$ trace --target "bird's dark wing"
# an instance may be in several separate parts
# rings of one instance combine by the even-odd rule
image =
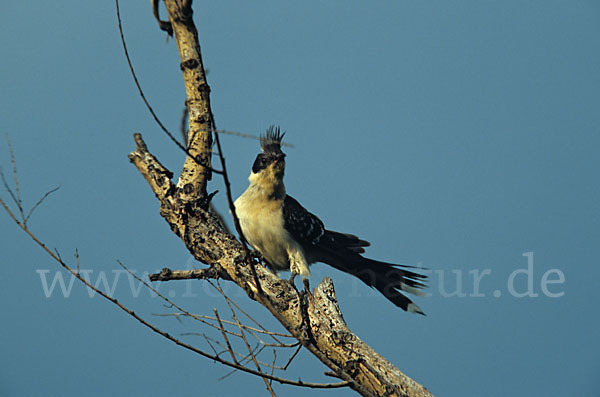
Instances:
[[[370,246],[370,243],[360,239],[354,235],[326,230],[322,221],[315,215],[306,210],[300,203],[292,197],[286,195],[283,205],[284,228],[290,233],[295,240],[303,244],[307,244],[311,246],[316,246],[324,244],[330,247],[334,246],[341,250],[346,249],[350,250],[356,253],[364,253],[364,247]]]
[[[407,292],[419,296],[425,295],[419,290],[425,287],[424,281],[426,276],[407,270],[405,266],[382,262],[363,257],[364,249],[369,243],[353,235],[326,230],[322,221],[316,216],[309,212],[290,196],[286,196],[283,203],[284,227],[292,237],[305,248],[309,248],[310,260],[326,263],[337,269],[355,276],[368,285],[378,290],[393,303],[406,311],[423,314],[420,308],[403,294]]]
[[[294,239],[302,244],[313,246],[318,244],[325,232],[325,228],[323,222],[316,216],[308,211],[291,196],[286,195],[283,204],[284,227],[291,235]]]
[[[329,230],[325,230],[325,235],[321,238],[320,242],[325,246],[332,248],[334,247],[339,250],[343,250],[346,249],[358,254],[366,252],[364,248],[370,246],[369,242],[361,239],[354,235],[345,233],[341,233]]]

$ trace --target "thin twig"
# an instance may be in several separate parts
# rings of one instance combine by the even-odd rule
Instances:
[[[176,280],[199,279],[214,279],[221,278],[225,280],[232,280],[228,273],[219,266],[212,266],[208,268],[187,270],[172,270],[168,268],[163,268],[160,273],[150,274],[148,277],[150,281],[163,281]]]
[[[260,136],[255,135],[247,133],[244,133],[235,131],[225,130],[215,130],[216,133],[221,134],[236,136],[244,138],[259,140],[260,140]],[[293,144],[285,142],[281,142],[281,146],[290,147],[288,148],[293,148],[295,147]]]
[[[16,197],[18,202],[18,206],[22,216],[23,216],[22,199],[21,199],[19,182],[17,174],[16,160],[11,142],[8,134],[7,133],[6,138],[9,149],[10,156],[14,182],[15,184],[15,189]]]
[[[177,304],[166,297],[134,273],[121,262],[117,259],[117,263],[133,277],[158,296],[170,305],[183,313],[171,313],[166,315],[177,315],[182,314],[221,331],[225,332],[237,337],[241,337],[242,335],[233,333],[232,331],[227,330],[220,324],[222,326],[218,326],[203,320],[203,318],[220,321],[220,319],[193,314],[178,306]],[[292,336],[265,330],[251,329],[258,332],[263,332],[266,334],[271,336],[276,335],[284,337],[294,337]],[[279,343],[279,347],[291,347],[297,344],[287,344]],[[226,320],[223,321],[235,326],[234,323]],[[262,342],[262,340],[255,335],[256,339]],[[162,314],[154,314],[160,316]],[[245,327],[252,328],[247,326],[243,325]],[[268,344],[262,343],[266,346]]]
[[[215,356],[219,356],[219,355],[209,339],[206,335],[203,335],[207,343],[211,348],[215,355]]]
[[[159,14],[159,1],[157,0],[152,0],[152,6],[153,14],[158,24],[160,29],[166,32],[171,38],[173,35],[173,30],[170,22],[161,20]]]
[[[289,334],[285,334],[272,331],[264,330],[259,329],[242,324],[245,330],[261,333],[268,335],[272,335],[290,338],[295,338]],[[193,318],[206,319],[216,321],[214,317],[204,315],[184,313],[167,313],[163,314],[154,314],[157,316],[169,317],[170,316],[192,316]],[[272,345],[265,343],[264,344],[268,346],[285,347],[295,347],[300,343],[298,342],[290,344],[281,343],[283,344]],[[222,322],[231,325],[237,325],[230,321],[226,320],[222,320]],[[231,331],[235,336],[241,336],[234,333]]]
[[[127,47],[122,26],[121,16],[120,15],[119,0],[115,0],[119,32],[125,56],[133,79],[141,98],[157,124],[173,143],[188,156],[193,159],[194,162],[202,167],[208,168],[213,172],[217,174],[222,174],[223,170],[216,170],[204,164],[197,158],[191,154],[187,147],[183,146],[166,127],[158,117],[146,97],[140,84],[134,69]],[[161,22],[156,15],[158,21]]]
[[[2,168],[0,168],[0,178],[1,178],[6,191],[8,192],[11,198],[16,205],[18,209],[23,221],[24,221],[24,214],[23,209],[19,200],[15,194],[12,190],[7,182]]]
[[[146,98],[137,77],[128,51],[122,25],[119,6],[119,0],[115,0],[119,31],[124,52],[131,74],[140,96],[157,124],[170,139],[173,143],[200,165],[202,165],[189,151],[187,148],[182,145],[164,125],[158,117]]]
[[[273,360],[271,368],[271,375],[275,374],[274,373],[275,364],[277,356],[276,353],[276,349],[273,349]],[[269,380],[269,383],[272,384],[272,382],[273,381]]]
[[[216,345],[223,348],[223,352],[228,351],[227,347],[223,345],[220,341],[214,339],[202,333],[183,333],[180,335],[185,336],[191,335],[198,336],[203,336],[207,340],[211,341]],[[238,361],[239,364],[246,364],[251,359],[249,354],[244,355],[234,350],[232,350],[236,356],[241,357]],[[253,352],[257,357],[267,346],[261,346],[258,343],[254,349],[253,348]],[[271,364],[263,362],[259,360],[258,362],[262,365],[271,368]],[[281,367],[275,366],[275,369],[280,370],[284,369]],[[237,370],[235,369],[231,372],[236,372]]]
[[[226,163],[219,137],[214,119],[211,113],[211,127],[215,137],[215,141],[218,149],[220,162],[221,161],[222,175],[226,190],[226,195],[228,204],[234,223],[235,228],[241,241],[243,250],[249,262],[253,278],[258,295],[263,295],[262,288],[256,271],[254,262],[250,256],[249,250],[247,246],[247,241],[244,236],[236,211],[232,196],[230,184],[226,168]]]
[[[203,324],[211,327],[219,331],[220,327],[209,322],[202,319],[203,317],[217,321],[213,318],[208,316],[202,316],[194,314],[182,313],[152,313],[153,316],[160,317],[176,317],[180,322],[179,316],[181,315],[190,317],[195,320]],[[229,330],[224,330],[229,334],[236,337],[241,337],[241,335]],[[185,333],[181,335],[197,335],[199,333]]]
[[[238,305],[225,294],[219,284],[219,287],[215,286],[210,280],[208,282],[219,292],[220,292],[223,297],[234,306],[239,311],[257,325],[257,326],[265,331],[267,331],[261,324],[246,312]],[[278,340],[275,336],[275,334],[269,334],[276,342],[282,344],[282,342]]]
[[[226,333],[223,324],[220,319],[218,312],[215,307],[215,309],[213,309],[215,316],[219,324],[221,332],[226,344],[227,348],[227,349],[230,353],[232,359],[237,365],[238,363]],[[243,335],[242,333],[242,337],[243,339]]]
[[[48,196],[58,190],[61,187],[59,186],[46,192],[32,207],[26,216],[20,192],[20,188],[16,164],[16,160],[13,148],[8,135],[6,137],[10,155],[15,189],[14,191],[10,188],[3,171],[0,166],[0,177],[6,190],[17,207],[23,224],[27,224],[34,211],[39,207]]]
[[[51,194],[55,192],[60,189],[60,186],[58,186],[44,194],[35,204],[30,210],[24,220],[25,225],[37,207],[41,205],[46,198]]]
[[[297,341],[294,343],[284,344],[286,343],[268,343],[261,339],[252,329],[247,329],[251,327],[244,326],[243,324],[242,324],[249,333],[259,342],[263,345],[267,347],[293,348],[301,344]],[[290,335],[287,337],[289,337],[293,338],[294,337]]]
[[[297,355],[301,349],[302,346],[300,345],[290,357],[287,362],[283,367],[283,370],[287,370],[287,369],[293,360]]]
[[[162,294],[156,289],[154,288],[134,273],[127,267],[121,261],[117,260],[117,263],[133,277],[139,282],[140,282],[147,288],[154,293],[161,299],[170,305],[184,314],[202,323],[210,326],[216,328],[214,329],[219,329],[219,327],[215,325],[208,322],[204,321],[193,314],[182,308],[174,302]]]
[[[256,368],[259,372],[263,372],[247,340],[243,329],[231,304],[227,300],[227,303],[231,311],[233,317],[235,321],[238,326],[244,342]],[[274,397],[277,395],[274,392],[268,379],[263,377],[263,380],[270,394]],[[220,289],[220,284],[219,287]]]
[[[246,354],[239,362],[245,365],[251,361],[251,359],[250,354]],[[226,374],[219,378],[220,381],[223,380],[237,372],[237,370],[235,369],[230,371]],[[264,346],[255,353],[259,354],[264,348]],[[262,365],[263,364],[267,366],[271,366],[268,364],[266,364],[259,361]],[[240,355],[242,354],[238,353],[236,354]]]
[[[54,253],[30,231],[27,226],[20,222],[0,196],[0,206],[2,206],[12,220],[41,248],[60,265],[86,286],[94,291],[99,295],[116,306],[123,311],[146,327],[181,347],[230,367],[261,377],[266,377],[282,384],[286,384],[311,388],[335,388],[346,387],[350,384],[348,382],[330,383],[309,383],[301,381],[295,381],[270,375],[224,360],[217,356],[209,353],[183,342],[145,320],[133,311],[127,308],[116,299],[108,295],[93,285],[63,261]]]
[[[181,336],[188,336],[192,335],[195,336],[201,336],[205,339],[209,340],[218,346],[223,348],[223,352],[227,351],[227,347],[223,346],[221,342],[210,337],[203,333],[197,332],[189,332],[187,333],[182,333]],[[274,365],[271,363],[267,363],[263,361],[259,360],[257,361],[263,366],[277,370],[286,370],[286,367]],[[250,358],[249,354],[244,355],[234,350],[234,354],[239,357],[243,357],[239,361],[240,364],[245,364]],[[256,357],[260,356],[258,355],[268,346],[257,344],[253,351]],[[233,373],[237,371],[235,368],[232,372]]]
[[[198,332],[184,332],[186,333],[181,333],[181,335],[186,336],[193,335],[197,336],[201,336],[205,334]],[[165,317],[172,316],[177,314],[179,313],[170,313],[162,314],[152,313],[153,316],[161,317]],[[204,324],[209,326],[217,330],[221,330],[219,326],[206,322],[202,320],[197,320]],[[225,329],[223,331],[232,336],[237,337],[241,337],[241,335],[229,330]],[[181,321],[180,318],[179,321]]]
[[[77,248],[76,247],[75,252],[76,264],[77,274],[79,274],[80,265],[79,258],[79,253]]]
[[[62,261],[62,258],[57,248],[54,248],[54,251],[59,259]]]
[[[242,243],[242,246],[248,258],[249,256],[249,250],[247,245],[247,241],[244,236],[239,220],[237,216],[231,192],[231,187],[228,176],[226,168],[226,163],[220,143],[219,134],[215,132],[215,140],[219,154],[219,158],[221,163],[222,175],[223,179],[226,189],[226,194],[229,208],[231,212],[236,230]],[[257,284],[257,288],[261,288],[258,285],[258,279],[255,273],[255,281]],[[214,132],[216,130],[214,120],[213,119],[212,127]]]

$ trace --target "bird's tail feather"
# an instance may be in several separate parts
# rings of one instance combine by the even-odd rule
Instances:
[[[351,274],[357,277],[367,285],[376,289],[384,295],[389,300],[397,306],[406,311],[424,314],[422,310],[403,293],[409,293],[418,296],[426,295],[419,289],[426,287],[423,282],[426,277],[414,272],[399,268],[399,266],[383,262],[372,260],[356,254],[355,258],[345,258],[345,260],[337,262],[338,266],[334,266],[341,270]]]
[[[361,256],[359,248],[369,245],[368,243],[353,236],[338,233],[332,237],[337,238],[336,242],[345,241],[338,235],[346,236],[349,242],[354,243],[341,249],[338,244],[320,246],[324,249],[324,257],[320,260],[344,272],[354,275],[367,285],[376,289],[397,306],[408,312],[424,314],[422,310],[402,293],[409,293],[420,297],[425,295],[421,289],[427,287],[424,283],[427,276],[408,270],[411,266],[402,266],[374,260]]]

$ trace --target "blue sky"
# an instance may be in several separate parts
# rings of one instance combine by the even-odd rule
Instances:
[[[599,395],[600,379],[597,302],[599,221],[598,150],[600,146],[600,3],[592,1],[489,1],[301,2],[194,2],[217,128],[257,134],[271,124],[280,124],[295,147],[288,150],[287,190],[333,229],[353,233],[372,242],[369,257],[431,269],[429,296],[417,300],[428,316],[408,315],[350,277],[321,264],[313,265],[313,286],[323,277],[332,276],[346,321],[360,338],[438,396]],[[76,247],[93,283],[103,273],[116,298],[175,335],[205,331],[196,322],[153,316],[170,310],[162,304],[118,272],[117,258],[140,274],[165,267],[190,268],[196,265],[159,215],[157,201],[126,155],[134,148],[132,132],[141,132],[153,153],[176,174],[183,163],[182,153],[160,132],[137,95],[122,53],[113,2],[33,2],[3,3],[0,30],[0,164],[10,177],[10,160],[4,135],[9,135],[16,153],[23,201],[30,206],[48,189],[61,186],[34,215],[29,226],[41,239],[71,261]],[[4,304],[0,334],[0,394],[4,396],[199,395],[266,394],[262,381],[239,372],[219,381],[229,370],[193,354],[150,332],[76,282],[66,295],[57,283],[51,293],[43,288],[61,273],[68,289],[70,279],[4,215],[0,214],[0,261],[4,274],[0,296]],[[163,122],[177,132],[184,96],[175,45],[155,25],[148,2],[122,2],[122,17],[130,51],[144,91]],[[192,312],[210,315],[214,306],[226,317],[226,305],[205,283],[166,283],[159,287]],[[225,136],[223,142],[235,196],[242,193],[258,146],[255,141]],[[317,360],[304,353],[294,363],[286,376],[311,381],[329,381]],[[238,302],[260,320],[277,327],[264,310],[227,285]],[[217,177],[210,188],[220,190],[215,203],[225,212],[224,189]],[[305,390],[276,385],[279,395],[304,395]],[[339,391],[311,391],[311,395],[348,395]],[[206,347],[198,336],[180,336],[185,340]]]

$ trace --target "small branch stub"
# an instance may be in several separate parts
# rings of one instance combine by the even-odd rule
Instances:
[[[204,269],[182,270],[172,270],[164,267],[160,273],[152,274],[148,276],[150,281],[163,281],[178,280],[201,279],[205,280],[208,279],[221,279],[231,281],[230,275],[217,265]]]

